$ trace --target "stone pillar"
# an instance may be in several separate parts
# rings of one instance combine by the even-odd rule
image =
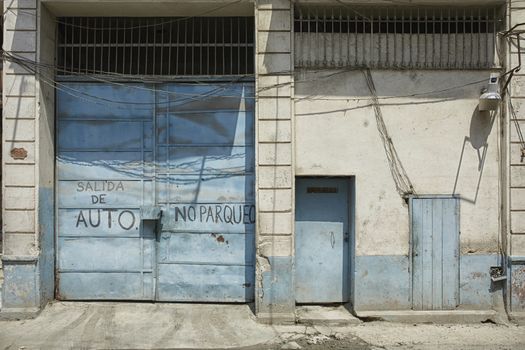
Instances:
[[[522,147],[519,142],[516,124],[520,127],[521,131],[525,133],[525,71],[522,66],[521,70],[514,75],[510,87],[510,95],[506,97],[511,100],[516,113],[515,117],[507,108],[508,121],[505,126],[506,133],[506,149],[508,156],[502,158],[508,166],[508,199],[505,204],[508,208],[505,218],[507,222],[507,232],[509,232],[509,270],[507,274],[510,278],[508,282],[509,297],[507,301],[510,313],[515,315],[522,314],[520,318],[525,319],[525,160],[522,156]],[[525,22],[525,4],[518,1],[510,1],[508,28],[516,24]],[[514,68],[518,63],[518,52],[516,46],[507,43],[506,47],[509,48],[507,60],[507,70]],[[525,58],[523,54],[525,47],[522,42],[521,58],[525,64]],[[516,30],[524,30],[525,26],[520,26]]]
[[[53,202],[53,192],[42,195],[42,184],[47,183],[50,188],[53,182],[54,157],[53,140],[54,136],[52,110],[49,121],[41,112],[46,104],[42,100],[42,90],[36,75],[19,64],[4,60],[3,117],[3,158],[2,208],[3,222],[2,233],[4,242],[3,246],[4,282],[2,290],[2,309],[0,314],[4,317],[25,317],[35,315],[43,304],[53,296]],[[4,50],[13,55],[34,62],[40,60],[38,44],[40,32],[37,30],[41,12],[37,0],[5,0],[4,5]],[[49,34],[54,39],[54,22],[48,20]],[[53,88],[47,87],[48,94],[52,102],[54,96],[48,92]],[[42,154],[46,154],[47,162],[41,162]],[[43,252],[47,255],[47,259],[42,259]],[[44,166],[48,176],[42,173]],[[54,46],[50,54],[54,56]]]
[[[294,190],[293,147],[293,63],[292,42],[293,8],[290,0],[257,0],[255,14],[256,28],[256,77],[257,83],[256,126],[257,212],[256,311],[260,321],[273,323],[293,322],[295,305],[293,275]]]

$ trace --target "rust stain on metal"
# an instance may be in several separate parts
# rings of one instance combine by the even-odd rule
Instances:
[[[216,241],[220,243],[224,243],[228,244],[229,242],[226,240],[225,239],[223,235],[219,235],[215,233],[211,233],[211,236],[216,239]]]
[[[28,154],[27,150],[23,148],[12,148],[10,152],[11,157],[16,160],[23,160],[27,158]]]

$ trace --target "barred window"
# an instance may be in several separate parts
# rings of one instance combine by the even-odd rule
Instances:
[[[107,17],[66,17],[58,19],[57,59],[59,68],[58,75],[110,73],[132,75],[163,75],[167,76],[206,75],[246,75],[254,73],[254,17],[171,17],[167,18]]]
[[[497,66],[495,50],[496,46],[497,32],[503,28],[504,9],[493,7],[362,7],[349,5],[333,7],[296,6],[294,23],[295,51],[295,67],[344,67],[458,69],[485,69]]]

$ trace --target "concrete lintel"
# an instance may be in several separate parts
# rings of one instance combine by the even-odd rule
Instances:
[[[424,311],[403,310],[399,311],[364,311],[356,312],[357,317],[363,320],[372,320],[392,322],[403,323],[423,323],[446,324],[466,324],[487,322],[504,323],[507,317],[498,313],[494,310],[444,310]]]
[[[46,0],[42,2],[54,16],[106,16],[110,15],[117,16],[224,16],[253,16],[254,12],[254,5],[252,1],[248,0],[243,0],[239,2],[233,2],[230,0],[162,0],[152,0],[148,1],[140,0],[113,0],[109,1],[91,0]]]

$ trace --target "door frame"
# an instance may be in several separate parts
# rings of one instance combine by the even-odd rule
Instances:
[[[355,202],[356,196],[355,175],[349,175],[322,176],[318,175],[297,175],[295,178],[295,182],[299,179],[333,179],[346,180],[348,184],[348,191],[347,195],[348,207],[348,222],[349,240],[346,254],[348,254],[348,263],[346,267],[343,267],[344,274],[348,279],[348,289],[347,294],[348,302],[338,303],[336,304],[344,305],[349,311],[353,310],[355,291],[355,245],[356,241],[355,220],[356,207]],[[293,290],[295,291],[295,271],[296,267],[295,260],[295,212],[297,209],[296,194],[297,188],[294,182],[294,211],[293,215],[294,223],[293,227],[294,237],[294,243],[293,252],[294,256],[293,273],[294,286]],[[303,304],[295,302],[295,295],[294,300],[295,305],[303,305]],[[311,305],[327,305],[321,303],[315,304],[308,304]]]

